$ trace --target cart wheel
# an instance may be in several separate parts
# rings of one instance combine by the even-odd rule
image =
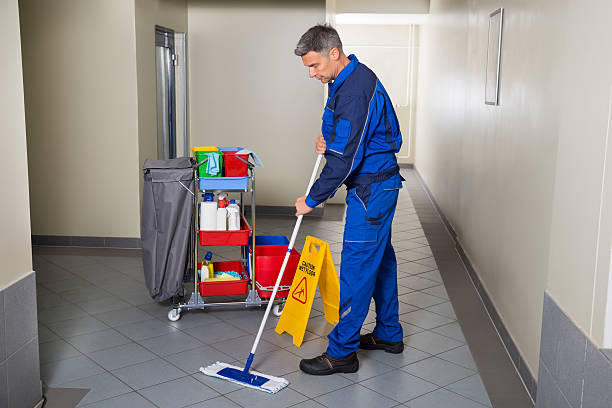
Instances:
[[[171,309],[168,313],[168,319],[173,322],[177,321],[181,318],[180,309]]]
[[[274,305],[273,310],[273,314],[278,317],[281,316],[282,312],[284,308],[284,303],[280,303],[282,304],[278,304]]]

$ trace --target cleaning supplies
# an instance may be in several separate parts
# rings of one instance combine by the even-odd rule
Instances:
[[[238,205],[235,200],[231,200],[229,206],[227,207],[228,217],[228,230],[233,231],[240,230],[240,209]]]
[[[225,203],[225,201],[220,199],[218,202],[217,217],[216,215],[217,226],[216,230],[221,231],[226,231],[227,229],[227,220],[228,212]]]
[[[200,230],[206,231],[209,230],[217,230],[217,221],[216,217],[217,209],[217,203],[214,202],[214,197],[213,193],[205,193],[204,196],[204,201],[200,205]]]
[[[205,260],[202,264],[202,269],[204,272],[204,267],[206,267],[206,271],[205,276],[206,274],[208,278],[210,278],[214,277],[214,269],[212,261],[212,252],[207,252],[205,256]]]

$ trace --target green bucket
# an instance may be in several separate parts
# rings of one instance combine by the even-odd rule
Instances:
[[[195,151],[194,153],[196,157],[197,162],[199,163],[207,158],[207,154],[215,154],[219,156],[219,170],[216,175],[212,175],[207,172],[207,163],[203,163],[198,169],[199,175],[201,177],[221,177],[223,170],[223,155],[221,151]]]

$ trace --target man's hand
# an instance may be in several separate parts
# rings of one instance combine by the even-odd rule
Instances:
[[[317,139],[315,145],[315,150],[317,154],[324,154],[326,151],[326,143],[322,135],[319,135]]]
[[[295,203],[296,211],[296,216],[307,214],[313,210],[314,209],[310,207],[305,203],[306,197],[307,196],[304,196],[297,198]]]

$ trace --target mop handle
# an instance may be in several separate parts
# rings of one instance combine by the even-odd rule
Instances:
[[[248,372],[258,345],[261,336],[270,311],[283,275],[296,239],[301,223],[303,215],[299,215],[296,222],[291,238],[285,257],[278,276],[274,288],[261,324],[246,365],[244,371],[244,372]],[[314,182],[323,156],[319,154],[306,191],[306,195],[307,197]]]

